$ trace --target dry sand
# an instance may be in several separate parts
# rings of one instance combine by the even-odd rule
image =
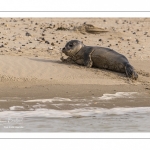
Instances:
[[[114,93],[118,91],[133,91],[150,93],[150,18],[0,18],[0,93],[0,99],[4,99],[7,97],[23,97],[26,99],[59,97],[86,97],[94,95],[99,96],[105,93]],[[96,69],[97,68],[87,68],[83,66],[79,66],[74,64],[68,64],[62,63],[60,59],[61,55],[61,50],[67,42],[74,39],[82,40],[85,45],[109,47],[126,56],[137,71],[139,75],[138,81],[131,81],[126,78],[125,74],[117,73],[112,71]],[[110,31],[98,34],[85,33],[85,34],[73,29],[83,24],[85,22]],[[142,106],[150,105],[148,100]],[[140,105],[135,102],[133,106]]]

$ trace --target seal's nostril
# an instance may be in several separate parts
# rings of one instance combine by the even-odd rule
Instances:
[[[63,54],[64,53],[66,49],[65,50],[65,46],[62,50]]]

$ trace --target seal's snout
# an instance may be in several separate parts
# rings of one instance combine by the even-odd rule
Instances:
[[[65,46],[62,50],[63,54],[65,51]]]

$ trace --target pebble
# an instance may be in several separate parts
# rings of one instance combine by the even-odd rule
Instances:
[[[48,47],[48,50],[53,50],[53,47]]]
[[[54,46],[55,45],[52,41],[51,45]]]
[[[148,32],[145,32],[144,35],[147,35]]]
[[[27,36],[31,36],[31,34],[27,32],[26,33],[25,35]]]
[[[49,41],[45,41],[46,44],[50,44]]]
[[[136,42],[139,43],[139,41],[140,40],[136,39]]]
[[[1,45],[0,48],[4,47],[4,45]]]
[[[39,38],[44,41],[45,41],[45,38],[43,37]]]

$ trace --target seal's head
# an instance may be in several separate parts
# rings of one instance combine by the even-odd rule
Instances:
[[[68,56],[73,56],[77,54],[80,50],[83,46],[84,48],[84,46],[83,42],[76,40],[72,40],[68,42],[62,50],[62,52],[66,54]]]

